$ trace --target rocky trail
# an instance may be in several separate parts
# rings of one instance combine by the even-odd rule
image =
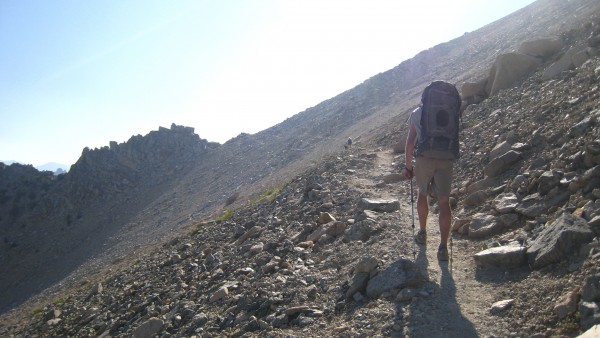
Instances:
[[[435,206],[431,206],[428,221],[428,241],[426,246],[414,245],[416,256],[405,257],[414,261],[419,269],[424,272],[427,283],[420,292],[415,290],[416,297],[397,297],[408,300],[395,303],[395,320],[392,329],[392,336],[429,337],[495,336],[505,334],[511,330],[496,321],[490,313],[491,305],[499,300],[493,284],[476,281],[476,269],[472,255],[477,252],[476,245],[453,235],[451,256],[450,262],[439,262],[436,257],[437,247],[439,243],[439,231]],[[410,201],[410,181],[402,180],[382,191],[372,192],[382,199],[397,198],[402,201],[400,210],[394,214],[396,221],[404,230],[412,228],[412,213]],[[397,157],[389,150],[377,149],[374,169],[371,173],[359,172],[356,176],[365,175],[364,182],[359,177],[355,180],[366,186],[374,187],[380,182],[374,179],[402,171],[396,163],[403,161],[403,155]],[[419,228],[416,212],[416,197],[418,190],[413,180],[415,233]],[[407,239],[405,230],[404,238],[398,239],[397,245],[412,246],[412,231]],[[391,253],[398,252],[392,243],[389,247],[381,249]]]

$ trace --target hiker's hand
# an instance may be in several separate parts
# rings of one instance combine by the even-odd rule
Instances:
[[[404,176],[408,179],[412,179],[413,175],[413,168],[405,167],[404,174]]]

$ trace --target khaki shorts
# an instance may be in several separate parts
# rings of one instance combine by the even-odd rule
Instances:
[[[451,191],[452,178],[453,174],[453,161],[449,160],[435,159],[420,156],[416,158],[415,173],[417,185],[419,189],[419,193],[427,194],[428,189],[430,182],[434,181],[436,183],[432,184],[433,190],[436,194],[444,196],[449,196]]]

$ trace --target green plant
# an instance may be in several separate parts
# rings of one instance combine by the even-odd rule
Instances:
[[[39,317],[41,316],[43,311],[43,307],[39,306],[35,308],[34,309],[32,312],[33,317]]]
[[[193,228],[191,232],[191,235],[194,236],[201,232],[205,223],[203,222],[198,222]]]
[[[228,219],[233,215],[234,211],[232,209],[228,209],[219,217],[218,217],[216,221],[218,222],[222,222],[227,220]]]
[[[562,334],[566,334],[576,332],[578,332],[580,328],[580,313],[577,311],[569,315],[560,321],[557,326],[557,330]]]
[[[265,201],[268,203],[272,203],[277,197],[281,191],[287,185],[283,184],[281,184],[273,188],[268,190],[264,192],[256,198],[248,202],[252,205]]]

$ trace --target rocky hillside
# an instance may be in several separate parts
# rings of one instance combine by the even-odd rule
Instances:
[[[111,238],[127,230],[123,226],[160,196],[198,162],[207,157],[209,152],[219,145],[200,139],[191,128],[172,125],[170,129],[162,128],[145,136],[135,136],[125,143],[118,145],[114,142],[108,147],[92,150],[86,148],[78,161],[67,174],[56,176],[47,171],[39,172],[31,166],[16,164],[0,166],[0,226],[3,238],[0,247],[0,288],[1,310],[11,306],[59,281],[91,257],[111,247]]]
[[[220,146],[203,141],[189,128],[174,126],[101,149],[87,150],[68,174],[54,178],[17,165],[1,167],[2,228],[7,230],[1,248],[0,289],[3,309],[14,307],[31,295],[60,280],[56,285],[2,316],[1,336],[274,336],[575,336],[598,323],[598,255],[599,141],[600,64],[598,53],[600,3],[581,1],[540,1],[504,19],[423,52],[395,68],[256,135],[241,135]],[[428,247],[414,247],[411,240],[410,184],[396,179],[403,156],[391,152],[405,136],[406,114],[416,105],[424,84],[439,77],[460,83],[464,100],[470,104],[463,113],[462,158],[457,162],[454,201],[453,259],[448,266],[436,261],[435,204],[432,210]],[[341,146],[349,135],[356,139],[352,149],[346,151]],[[172,236],[164,245],[149,245],[168,233]]]

